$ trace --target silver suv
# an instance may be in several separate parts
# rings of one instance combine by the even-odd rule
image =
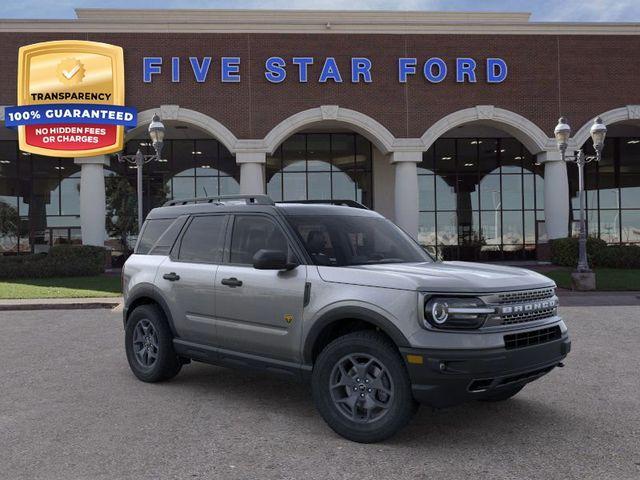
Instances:
[[[323,418],[336,433],[358,442],[376,442],[391,436],[408,422],[420,402],[439,408],[470,400],[501,401],[510,398],[530,382],[558,367],[571,348],[566,326],[558,315],[554,281],[528,270],[484,264],[434,261],[413,239],[384,217],[351,201],[275,203],[267,196],[234,196],[170,202],[149,212],[134,253],[127,261],[123,271],[125,347],[132,372],[142,381],[155,382],[172,378],[191,360],[226,366],[257,368],[311,382],[314,402]]]

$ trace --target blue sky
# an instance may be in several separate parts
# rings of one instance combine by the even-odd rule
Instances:
[[[5,18],[75,18],[73,8],[79,7],[92,8],[238,8],[309,9],[406,10],[460,10],[483,11],[509,11],[532,12],[532,21],[627,21],[640,22],[640,0],[452,0],[322,0],[239,0],[42,0],[20,0],[3,2],[0,17]]]

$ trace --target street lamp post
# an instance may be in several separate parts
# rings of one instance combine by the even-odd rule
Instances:
[[[161,154],[165,132],[165,127],[159,116],[155,113],[149,126],[148,131],[155,153],[152,155],[144,155],[139,148],[135,155],[123,155],[118,152],[117,157],[119,162],[126,162],[134,165],[137,170],[137,192],[138,226],[138,235],[141,231],[143,222],[143,178],[142,174],[144,164],[148,163],[155,160],[161,160]]]
[[[588,263],[586,244],[587,237],[585,211],[586,207],[584,184],[584,166],[593,161],[599,162],[600,161],[607,129],[600,117],[596,118],[590,130],[591,137],[596,155],[585,155],[582,149],[569,156],[566,152],[571,132],[571,129],[564,117],[562,117],[555,128],[554,132],[558,147],[561,153],[563,161],[570,161],[576,163],[578,170],[579,196],[580,209],[579,230],[579,256],[577,268],[577,273],[591,273]]]

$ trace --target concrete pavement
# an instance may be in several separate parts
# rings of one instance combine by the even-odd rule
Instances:
[[[461,479],[638,479],[640,470],[640,309],[633,307],[562,307],[573,338],[573,350],[562,368],[526,388],[511,401],[500,404],[474,403],[436,412],[423,407],[408,427],[388,442],[372,445],[355,444],[339,437],[326,426],[314,410],[308,387],[262,374],[241,372],[198,364],[189,365],[171,382],[151,385],[138,382],[129,371],[123,351],[121,316],[106,310],[0,312],[0,479],[181,479],[185,478],[240,479]]]

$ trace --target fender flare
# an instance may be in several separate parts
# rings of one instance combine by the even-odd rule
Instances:
[[[123,324],[126,328],[126,324],[130,311],[130,306],[136,302],[139,298],[149,298],[159,305],[166,318],[174,338],[178,336],[177,335],[170,309],[166,301],[152,284],[141,283],[133,287],[128,294],[123,310]]]
[[[313,364],[313,349],[316,342],[324,328],[330,324],[343,319],[355,319],[367,322],[377,327],[390,337],[395,344],[399,347],[410,347],[409,341],[396,325],[386,317],[379,313],[367,308],[359,306],[342,306],[331,310],[325,313],[315,321],[305,339],[303,349],[303,360],[305,364]]]

